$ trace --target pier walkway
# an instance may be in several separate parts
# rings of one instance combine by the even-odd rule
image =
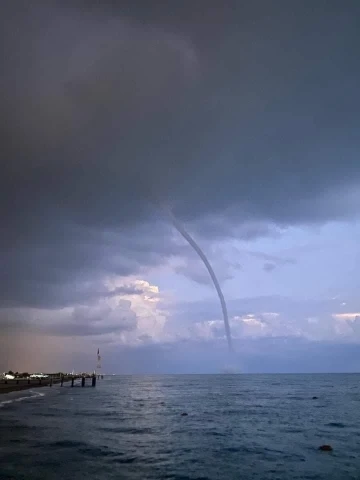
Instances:
[[[75,381],[79,379],[81,380],[81,386],[85,387],[87,382],[93,387],[97,386],[96,385],[97,376],[93,374],[89,374],[87,375],[65,375],[60,377],[58,376],[51,376],[44,378],[29,378],[7,379],[0,379],[0,393],[7,393],[15,391],[23,390],[31,388],[47,387],[51,387],[56,384],[60,384],[61,387],[65,384],[70,384],[71,388],[75,386]]]

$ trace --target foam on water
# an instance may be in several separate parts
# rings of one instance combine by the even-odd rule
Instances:
[[[45,394],[40,392],[36,392],[32,390],[28,390],[29,395],[8,399],[8,398],[2,401],[0,401],[0,408],[2,408],[8,405],[12,404],[16,402],[22,402],[22,401],[45,396]],[[8,395],[15,393],[16,392],[12,392],[8,394],[4,394],[5,396]]]

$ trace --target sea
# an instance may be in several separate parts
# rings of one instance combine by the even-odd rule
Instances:
[[[360,480],[360,374],[266,375],[223,374],[217,375],[116,376],[98,380],[96,388],[64,385],[0,395],[0,480],[95,479],[99,480],[126,479],[222,480],[226,479],[259,480],[293,480],[297,479],[328,480]],[[327,452],[318,450],[322,444],[330,444],[334,450]]]

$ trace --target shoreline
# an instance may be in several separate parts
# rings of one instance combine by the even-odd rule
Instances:
[[[32,380],[24,379],[14,380],[0,381],[0,395],[20,391],[36,388],[40,388],[45,387],[51,388],[52,385],[57,385],[61,383],[61,378],[54,378],[52,379],[40,379],[42,380],[36,379]],[[71,378],[64,378],[64,383],[71,381]]]

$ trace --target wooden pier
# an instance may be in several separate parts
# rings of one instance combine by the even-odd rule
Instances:
[[[86,381],[87,379],[91,379],[91,386],[94,387],[96,386],[97,376],[94,374],[90,375],[73,375],[65,377],[65,376],[61,377],[60,380],[60,384],[61,388],[64,384],[64,383],[71,382],[71,387],[75,387],[75,380],[80,379],[81,379],[81,387],[85,387],[86,385]]]
[[[47,387],[51,387],[56,384],[60,384],[61,387],[68,384],[72,387],[76,386],[75,381],[81,378],[81,382],[79,386],[83,387],[87,386],[96,387],[97,375],[91,374],[84,375],[70,375],[54,376],[50,375],[44,378],[28,378],[6,379],[0,379],[0,393],[10,393],[8,392],[23,390],[31,388]]]

